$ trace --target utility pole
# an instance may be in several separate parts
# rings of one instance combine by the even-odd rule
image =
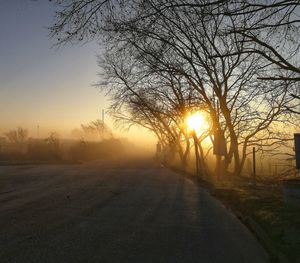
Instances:
[[[105,112],[103,108],[102,110],[102,122],[104,126],[104,124]]]
[[[105,133],[105,111],[106,110],[102,109],[102,120],[101,127],[102,125],[101,130],[101,134],[100,135],[102,139],[104,139]]]

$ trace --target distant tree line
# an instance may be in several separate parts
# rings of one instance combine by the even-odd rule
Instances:
[[[133,154],[136,149],[135,146],[126,141],[126,140],[114,138],[110,128],[102,120],[96,120],[85,124],[81,124],[79,129],[72,130],[72,138],[62,139],[57,132],[51,132],[45,137],[37,138],[29,137],[29,133],[27,129],[20,127],[5,132],[3,137],[0,137],[0,163],[10,161],[14,162],[23,161],[86,161],[106,159],[117,158],[124,156],[126,151],[127,154]]]
[[[57,132],[51,132],[48,137],[42,139],[38,138],[32,138],[28,136],[29,134],[28,130],[21,127],[16,128],[4,133],[5,137],[1,137],[2,139],[0,145],[0,160],[3,161],[33,160],[57,160],[61,158],[61,152],[59,138]]]

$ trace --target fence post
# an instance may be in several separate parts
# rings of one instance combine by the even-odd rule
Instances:
[[[252,148],[253,162],[253,185],[256,186],[256,156],[255,147]]]
[[[296,165],[296,169],[300,170],[300,133],[295,133],[294,136],[294,143],[295,153]]]

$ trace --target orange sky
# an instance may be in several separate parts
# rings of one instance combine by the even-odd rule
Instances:
[[[96,55],[100,53],[101,48],[94,42],[83,45],[69,45],[57,49],[52,47],[55,41],[49,39],[47,27],[53,19],[54,12],[52,4],[47,1],[0,1],[0,33],[1,37],[0,46],[0,136],[8,130],[21,126],[29,130],[29,136],[36,137],[38,124],[40,136],[46,136],[52,131],[57,131],[61,137],[69,137],[73,129],[85,123],[101,118],[101,109],[106,109],[109,105],[108,99],[96,88],[91,85],[101,80],[98,75],[99,71]],[[142,143],[146,138],[151,138],[147,133],[134,129],[129,133],[114,131],[122,137],[129,136]],[[106,115],[106,121],[112,128],[112,121]]]

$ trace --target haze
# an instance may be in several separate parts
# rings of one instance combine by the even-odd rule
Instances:
[[[196,0],[0,0],[0,262],[31,263],[35,262],[168,263],[237,263],[300,262],[300,61],[300,2],[279,0],[224,0],[220,1]]]
[[[0,33],[1,37],[0,46],[0,113],[1,119],[0,134],[20,126],[28,130],[30,137],[37,137],[37,126],[39,126],[39,136],[44,137],[54,131],[58,132],[59,136],[65,138],[71,137],[72,130],[85,123],[101,118],[101,109],[107,109],[109,103],[102,93],[92,85],[101,80],[97,75],[99,71],[96,56],[99,52],[99,46],[95,42],[82,45],[69,45],[59,49],[53,47],[54,42],[49,37],[49,26],[53,20],[54,10],[52,3],[48,1],[0,1]],[[134,135],[136,141],[145,141],[139,138],[144,132],[135,129],[132,133],[122,133],[122,137]],[[105,116],[107,125],[114,126],[109,116]],[[120,133],[115,130],[116,135]]]

